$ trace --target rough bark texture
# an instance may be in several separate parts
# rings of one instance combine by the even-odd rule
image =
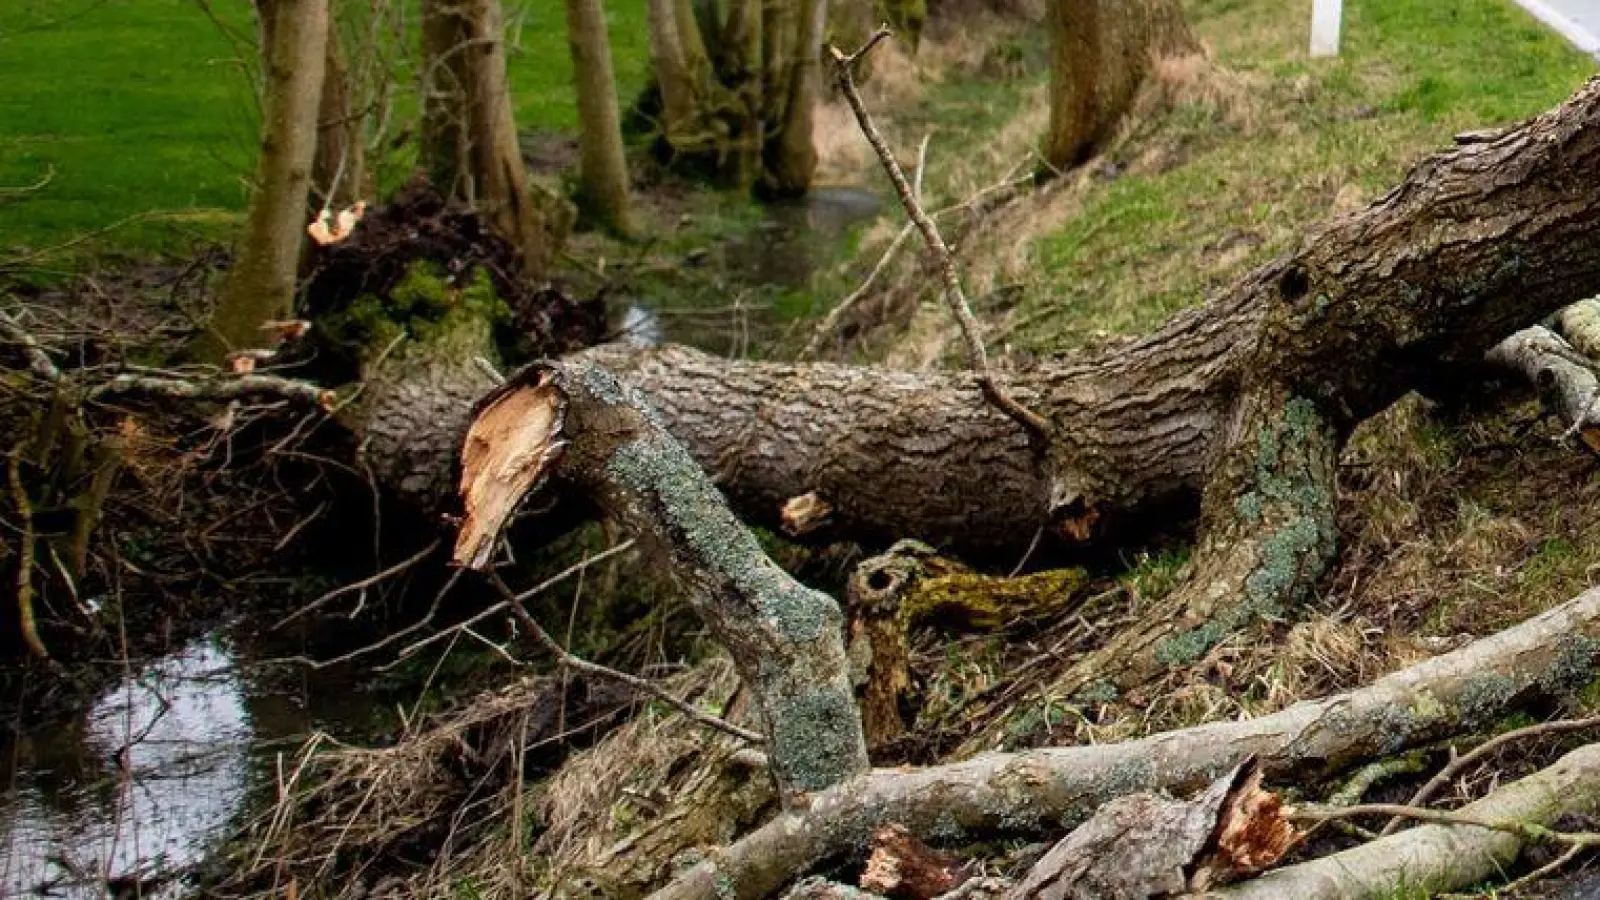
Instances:
[[[262,0],[257,7],[262,30],[265,84],[261,138],[254,193],[235,257],[222,287],[209,333],[200,341],[199,355],[219,360],[228,350],[262,346],[266,337],[260,329],[262,322],[292,315],[299,252],[307,220],[304,214],[316,145],[318,108],[321,96],[329,21],[328,0]]]
[[[1366,210],[1338,219],[1307,237],[1298,249],[1246,276],[1210,304],[1181,313],[1156,332],[1097,353],[1055,361],[999,378],[1011,395],[1055,424],[1058,445],[1041,457],[1018,426],[984,402],[972,374],[906,373],[825,364],[795,365],[725,360],[677,347],[655,351],[597,348],[591,357],[627,374],[747,519],[777,527],[786,500],[812,491],[831,508],[830,526],[815,534],[885,544],[906,536],[960,552],[1021,554],[1039,529],[1047,543],[1115,536],[1118,524],[1195,501],[1231,449],[1233,474],[1207,503],[1221,522],[1232,505],[1243,528],[1252,518],[1255,464],[1268,431],[1291,435],[1315,417],[1338,439],[1449,363],[1476,362],[1501,339],[1600,287],[1600,82],[1591,82],[1561,107],[1490,141],[1461,146],[1425,161],[1399,186]],[[452,457],[443,454],[434,464],[448,472]]]
[[[1347,693],[1301,703],[1280,712],[1250,720],[1215,723],[1113,745],[1048,748],[1014,754],[990,753],[959,763],[909,771],[878,770],[829,790],[716,854],[652,896],[657,900],[757,900],[825,861],[863,852],[875,828],[894,821],[931,840],[954,843],[978,835],[1071,829],[1108,800],[1139,790],[1197,790],[1252,756],[1268,779],[1292,775],[1298,782],[1329,775],[1360,760],[1390,755],[1466,729],[1483,728],[1519,705],[1577,690],[1594,679],[1600,661],[1600,588],[1507,630]]]
[[[352,107],[349,74],[343,57],[336,24],[330,21],[325,48],[325,67],[318,113],[318,123],[312,181],[315,194],[313,207],[340,209],[371,197],[365,165],[365,147],[362,125],[363,119]]]
[[[434,183],[451,199],[459,200],[482,215],[492,228],[519,248],[526,272],[536,277],[546,269],[555,247],[556,217],[535,199],[520,152],[505,71],[502,18],[499,0],[425,0],[422,9],[424,64],[424,111],[421,146],[423,161]]]
[[[580,200],[584,208],[601,223],[612,230],[626,234],[632,232],[629,179],[623,148],[619,110],[604,11],[600,0],[566,0],[566,12],[581,126],[580,139]]]
[[[784,799],[791,804],[867,769],[866,749],[848,677],[839,607],[830,597],[800,585],[768,558],[748,529],[735,518],[709,480],[644,403],[638,392],[593,363],[572,362],[532,367],[484,399],[464,450],[463,485],[468,513],[457,548],[457,560],[481,567],[489,561],[483,547],[493,542],[509,508],[500,509],[501,521],[476,522],[474,494],[498,489],[501,481],[516,480],[528,485],[548,473],[578,487],[610,517],[658,549],[702,617],[730,653],[763,716],[770,766]],[[493,446],[508,433],[498,423],[498,407],[540,392],[559,407],[553,432],[513,448]],[[506,463],[499,468],[476,465],[489,452]],[[531,467],[537,470],[527,479],[520,470]],[[510,424],[527,418],[519,410]]]
[[[1403,893],[1408,896],[1455,891],[1503,877],[1529,842],[1523,835],[1464,825],[1424,825],[1335,854],[1273,872],[1230,888],[1202,895],[1213,900],[1275,900],[1290,897],[1308,900],[1383,900]],[[1600,811],[1600,744],[1591,744],[1568,753],[1547,769],[1501,787],[1481,799],[1455,811],[1455,815],[1484,822],[1549,826],[1564,815],[1591,816]]]
[[[1050,165],[1062,170],[1082,163],[1110,137],[1131,104],[1155,57],[1197,52],[1200,47],[1190,31],[1179,0],[1051,0],[1049,17],[1052,45],[1050,120],[1044,151]]]

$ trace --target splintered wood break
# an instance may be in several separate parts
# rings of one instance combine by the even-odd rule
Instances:
[[[567,443],[561,438],[566,401],[563,392],[552,383],[547,372],[536,383],[512,387],[484,407],[469,426],[463,449],[460,489],[465,511],[454,549],[454,562],[476,569],[485,569],[492,557],[495,544],[508,519],[526,494],[533,490],[554,464]]]

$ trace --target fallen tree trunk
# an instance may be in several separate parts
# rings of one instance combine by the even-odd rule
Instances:
[[[1250,881],[1201,896],[1215,900],[1276,900],[1287,897],[1317,900],[1378,900],[1396,896],[1399,891],[1437,893],[1463,889],[1503,875],[1530,841],[1528,835],[1468,825],[1431,825],[1421,826],[1332,855],[1275,871]],[[1506,786],[1448,815],[1494,824],[1548,827],[1564,815],[1590,816],[1600,811],[1600,744],[1590,744],[1568,753],[1550,767]]]
[[[1209,724],[1119,744],[1042,749],[1016,754],[988,753],[963,762],[910,771],[877,770],[832,788],[715,854],[652,896],[657,900],[755,900],[769,896],[826,861],[862,852],[877,827],[893,822],[931,840],[954,842],[980,835],[1047,832],[1074,827],[1107,800],[1140,790],[1195,791],[1251,756],[1257,757],[1267,778],[1293,776],[1299,780],[1329,775],[1363,759],[1389,755],[1463,731],[1482,728],[1521,704],[1570,692],[1592,681],[1600,664],[1600,589],[1595,589],[1515,627],[1386,677],[1355,691],[1296,705],[1278,713],[1249,720]]]
[[[1138,701],[1140,688],[1200,659],[1220,642],[1260,621],[1291,617],[1335,556],[1334,465],[1355,425],[1450,367],[1476,361],[1501,338],[1600,288],[1600,78],[1548,113],[1488,138],[1480,136],[1423,162],[1396,188],[1364,211],[1338,219],[1307,237],[1298,249],[1248,275],[1207,306],[1180,314],[1157,332],[1095,355],[1046,364],[1003,380],[1004,392],[1049,421],[1049,441],[1038,441],[983,399],[977,374],[896,374],[875,369],[729,362],[677,349],[655,352],[602,347],[587,357],[625,373],[647,396],[668,429],[713,476],[748,521],[778,525],[789,500],[806,494],[828,511],[833,526],[811,532],[874,541],[909,535],[966,553],[1021,552],[1037,535],[1045,545],[1102,540],[1150,515],[1201,499],[1199,534],[1189,578],[1104,647],[1076,661],[1047,692],[1069,701],[1086,691]],[[437,454],[423,427],[370,435],[365,447],[376,471],[451,472],[452,454]],[[1001,744],[1004,734],[991,730],[968,741],[967,751]],[[433,432],[455,433],[442,413]]]
[[[589,353],[642,388],[671,431],[715,478],[744,519],[777,527],[785,501],[812,491],[830,507],[830,526],[813,534],[879,543],[910,536],[962,553],[1021,553],[1040,528],[1047,543],[1112,537],[1144,515],[1194,504],[1229,448],[1253,447],[1258,435],[1243,433],[1249,409],[1269,381],[1279,386],[1280,405],[1301,397],[1327,423],[1336,442],[1447,363],[1477,361],[1502,337],[1600,289],[1600,101],[1600,82],[1591,82],[1560,107],[1490,140],[1469,143],[1422,162],[1401,185],[1364,211],[1341,218],[1308,236],[1298,249],[1250,274],[1203,308],[1185,311],[1148,337],[998,378],[1010,395],[1050,419],[1059,436],[1051,452],[1041,455],[1018,426],[986,404],[971,373],[909,373],[825,364],[801,365],[725,360],[678,347],[653,351],[607,347]],[[370,456],[404,451],[392,441],[373,441]],[[451,455],[438,453],[431,465],[450,472]],[[1218,508],[1230,508],[1240,497],[1228,490]]]

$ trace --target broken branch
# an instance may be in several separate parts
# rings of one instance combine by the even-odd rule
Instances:
[[[1432,823],[1331,855],[1271,872],[1258,878],[1204,896],[1218,900],[1272,900],[1285,897],[1372,900],[1393,896],[1398,885],[1426,891],[1429,896],[1502,876],[1528,844],[1551,839],[1574,846],[1591,846],[1600,840],[1600,835],[1551,832],[1547,826],[1566,814],[1588,815],[1600,810],[1600,744],[1591,744],[1567,754],[1550,767],[1499,789],[1453,813],[1385,806],[1354,808],[1387,813],[1403,810],[1409,817],[1426,819]],[[1336,811],[1341,816],[1352,814],[1349,809]]]
[[[770,767],[787,802],[791,803],[867,769],[865,743],[850,684],[842,637],[842,614],[832,598],[799,584],[766,555],[754,537],[733,515],[708,478],[633,388],[593,362],[534,363],[481,400],[464,442],[460,488],[466,510],[455,548],[456,563],[484,569],[506,522],[524,496],[552,476],[584,491],[603,511],[664,558],[698,613],[729,651],[765,720]]]

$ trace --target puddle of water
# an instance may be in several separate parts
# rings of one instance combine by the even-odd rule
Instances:
[[[141,897],[176,896],[177,888],[161,880],[201,862],[226,830],[252,785],[251,748],[254,736],[239,670],[224,642],[208,636],[150,665],[103,695],[80,721],[62,728],[0,740],[0,774],[7,775],[0,798],[0,895],[22,897],[104,898],[122,888],[131,897],[135,880]]]
[[[863,188],[846,186],[817,187],[800,199],[768,205],[765,220],[748,236],[729,245],[728,258],[732,270],[746,283],[805,289],[816,269],[836,262],[838,239],[852,227],[878,216],[883,202],[877,194]]]

